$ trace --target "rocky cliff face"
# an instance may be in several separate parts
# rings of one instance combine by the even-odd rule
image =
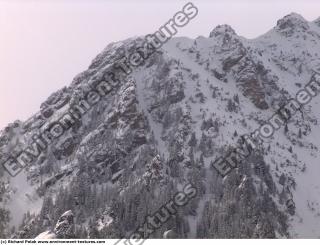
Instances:
[[[58,220],[53,231],[47,231],[43,232],[36,237],[36,239],[66,239],[75,238],[74,229],[74,216],[71,210],[68,210],[68,211],[61,215],[61,216]],[[21,237],[21,234],[17,235],[19,236],[20,235]]]
[[[187,183],[192,183],[197,189],[197,196],[150,236],[160,238],[170,229],[178,238],[237,238],[318,237],[320,232],[312,229],[320,224],[319,196],[316,191],[320,184],[316,175],[319,168],[316,164],[319,144],[316,135],[320,133],[317,121],[320,116],[317,97],[292,119],[286,130],[281,129],[256,152],[223,179],[211,166],[211,162],[226,152],[229,146],[234,146],[241,135],[253,132],[302,87],[307,84],[315,72],[320,72],[319,52],[320,48],[320,21],[309,22],[296,14],[291,14],[278,21],[277,26],[261,37],[249,40],[238,36],[230,26],[224,25],[216,27],[208,38],[200,37],[195,39],[175,38],[171,40],[127,76],[122,72],[116,70],[114,80],[120,81],[114,89],[94,106],[82,114],[72,127],[51,142],[36,160],[14,178],[10,177],[1,169],[3,216],[9,209],[12,221],[2,220],[9,225],[0,226],[0,234],[22,236],[19,232],[10,231],[9,227],[15,225],[17,230],[24,230],[23,236],[32,238],[43,232],[52,230],[57,222],[64,228],[70,218],[60,219],[66,210],[72,210],[73,236],[79,238],[114,238],[127,237],[144,223],[145,217],[154,213]],[[17,121],[4,129],[0,136],[0,161],[5,162],[9,156],[14,156],[34,141],[33,135],[38,135],[51,126],[63,115],[82,102],[89,88],[110,75],[110,67],[123,53],[127,56],[144,41],[138,38],[111,44],[95,58],[88,69],[74,78],[71,85],[51,95],[40,107],[40,111],[25,122]],[[59,226],[54,236],[61,234]],[[63,231],[61,237],[68,238]],[[32,222],[32,228],[25,229]]]

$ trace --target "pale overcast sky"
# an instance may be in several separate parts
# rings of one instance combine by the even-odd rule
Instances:
[[[167,21],[189,1],[169,0],[154,1],[150,0],[105,0],[64,0],[20,0],[0,0],[0,129],[16,119],[25,120],[38,110],[41,103],[52,93],[62,87],[70,84],[74,76],[87,68],[91,61],[108,43],[125,39],[129,37],[142,35],[154,32]],[[320,16],[320,1],[316,0],[223,0],[194,0],[193,2],[199,9],[199,15],[185,27],[179,30],[178,36],[196,37],[200,35],[208,36],[211,30],[219,24],[230,24],[239,35],[249,38],[257,37],[275,26],[277,20],[292,12],[300,13],[308,20],[314,20]]]

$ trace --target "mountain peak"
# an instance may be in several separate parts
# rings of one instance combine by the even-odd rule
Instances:
[[[306,21],[303,16],[297,13],[293,12],[291,12],[291,13],[283,17],[283,19],[296,19]]]
[[[300,30],[304,31],[308,29],[309,28],[308,21],[306,20],[300,15],[296,13],[292,13],[288,15],[277,21],[277,24],[276,29],[287,34],[291,34],[296,30]]]
[[[315,21],[314,19],[314,23],[320,27],[320,17],[318,17]]]
[[[225,25],[227,24],[223,25],[219,25],[212,30],[209,36],[210,37],[216,37],[222,35],[231,35],[229,36],[237,35],[233,28],[229,25]]]

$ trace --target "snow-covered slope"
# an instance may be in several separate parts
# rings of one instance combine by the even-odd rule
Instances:
[[[222,25],[213,29],[208,37],[188,38],[173,38],[127,77],[121,72],[116,73],[116,78],[122,81],[119,86],[82,117],[78,123],[50,145],[41,155],[36,162],[17,177],[10,178],[5,172],[1,179],[6,183],[3,193],[3,207],[10,210],[11,217],[10,226],[22,223],[16,237],[47,237],[62,214],[71,209],[75,217],[74,238],[112,238],[127,237],[143,223],[146,215],[154,213],[187,183],[192,182],[198,189],[197,197],[153,233],[152,237],[161,238],[169,229],[181,238],[300,237],[319,237],[320,211],[319,189],[320,183],[317,174],[320,169],[317,163],[320,144],[320,129],[317,123],[320,118],[320,112],[317,105],[320,101],[317,96],[290,120],[286,128],[282,128],[263,144],[263,148],[253,154],[223,179],[211,166],[211,162],[226,153],[230,146],[235,146],[241,135],[251,133],[271,117],[286,100],[292,98],[320,69],[320,21],[309,22],[299,15],[293,13],[278,21],[276,27],[258,38],[249,40],[238,36],[230,26]],[[3,130],[0,137],[0,155],[2,162],[32,141],[31,136],[40,132],[79,102],[90,84],[96,83],[110,71],[111,64],[123,53],[128,55],[143,42],[142,37],[111,44],[94,60],[88,70],[76,76],[71,85],[53,94],[41,106],[40,111],[25,122],[16,122]],[[14,193],[12,188],[21,182],[21,189]],[[295,205],[288,206],[288,201]]]

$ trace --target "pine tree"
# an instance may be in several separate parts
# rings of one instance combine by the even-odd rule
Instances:
[[[0,208],[0,238],[6,238],[7,236],[7,232],[8,232],[7,230],[8,224],[10,220],[9,215],[9,211],[6,210],[2,208]]]
[[[195,147],[197,145],[197,141],[196,137],[195,132],[193,132],[190,139],[189,144],[189,146]]]
[[[239,136],[238,135],[237,131],[235,129],[234,136],[235,137]]]
[[[301,140],[302,137],[302,133],[301,129],[299,129],[298,136]]]
[[[230,112],[235,112],[236,110],[236,106],[232,100],[230,99],[228,99],[227,110]]]
[[[44,199],[41,211],[40,212],[40,222],[45,226],[49,226],[53,224],[53,218],[54,220],[53,214],[54,206],[53,201],[51,196],[46,196]]]
[[[241,103],[239,101],[239,97],[237,93],[236,96],[235,94],[233,98],[234,100],[237,104]]]

